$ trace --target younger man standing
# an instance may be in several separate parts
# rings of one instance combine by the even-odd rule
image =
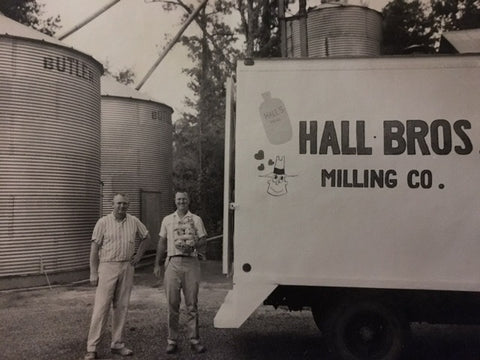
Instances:
[[[179,310],[181,299],[180,291],[183,291],[187,313],[187,328],[191,349],[197,353],[203,353],[207,349],[200,343],[199,336],[198,311],[197,303],[200,279],[200,265],[198,257],[198,250],[206,243],[206,233],[202,219],[189,211],[189,198],[187,192],[176,192],[175,197],[175,203],[177,210],[164,218],[161,224],[154,269],[154,273],[158,278],[164,272],[166,294],[168,305],[168,339],[166,351],[168,354],[175,353],[178,349],[177,344],[179,329]]]

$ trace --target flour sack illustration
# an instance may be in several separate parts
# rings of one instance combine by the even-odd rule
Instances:
[[[292,128],[290,120],[284,104],[279,98],[271,98],[270,92],[266,92],[262,94],[264,101],[260,106],[259,110],[265,132],[270,143],[276,145],[283,144],[291,140],[292,136]]]

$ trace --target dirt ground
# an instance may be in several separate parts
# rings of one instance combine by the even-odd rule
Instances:
[[[271,307],[259,310],[256,314],[253,329],[248,324],[240,329],[213,329],[213,319],[227,292],[231,287],[231,281],[221,274],[221,264],[217,262],[204,262],[202,268],[204,281],[200,289],[199,300],[201,337],[208,350],[205,354],[196,355],[191,352],[185,339],[180,343],[180,352],[175,355],[168,355],[164,353],[167,332],[166,321],[166,302],[164,290],[153,276],[151,267],[137,270],[130,305],[125,334],[126,344],[136,352],[130,359],[188,359],[192,358],[209,359],[258,359],[317,358],[318,353],[310,356],[299,346],[291,350],[271,344],[265,347],[265,351],[258,351],[256,342],[261,333],[269,333],[268,327],[273,326],[274,340],[287,343],[292,341],[291,334],[295,329],[309,329],[310,337],[299,339],[300,343],[309,342],[313,344],[318,341],[319,335],[309,312],[296,313],[285,311],[278,312]],[[82,359],[85,352],[87,334],[94,298],[94,288],[85,283],[80,285],[11,292],[0,292],[0,358],[4,360],[33,359],[37,360],[48,359]],[[110,333],[108,332],[100,347],[100,355],[104,358],[122,358],[109,354],[109,345]],[[274,312],[278,315],[276,325],[264,320]],[[286,321],[290,324],[286,327],[277,325]],[[185,322],[182,315],[180,322]]]
[[[180,353],[173,355],[164,354],[166,342],[166,303],[164,289],[159,287],[150,267],[137,270],[125,334],[125,341],[135,352],[130,360],[171,359],[258,360],[281,359],[330,359],[329,355],[309,311],[293,312],[262,305],[239,329],[214,329],[213,319],[227,292],[232,287],[231,281],[222,275],[220,262],[203,262],[203,283],[200,290],[199,299],[201,337],[208,350],[205,354],[196,355],[191,352],[185,339],[180,342]],[[26,291],[0,292],[0,360],[82,359],[85,351],[87,334],[94,298],[94,288],[84,284]],[[412,342],[403,359],[414,360],[478,360],[480,356],[480,326],[435,326],[414,324],[412,328]],[[120,359],[120,356],[112,356],[109,352],[110,333],[108,332],[100,347],[100,355],[105,359]]]

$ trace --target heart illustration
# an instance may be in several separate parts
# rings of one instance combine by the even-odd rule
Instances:
[[[263,163],[261,164],[256,168],[260,171],[263,171],[265,168]]]
[[[274,165],[274,161],[271,159],[269,159],[268,164],[269,165]]]
[[[258,160],[263,160],[264,158],[264,152],[263,150],[259,150],[254,156],[255,159]]]

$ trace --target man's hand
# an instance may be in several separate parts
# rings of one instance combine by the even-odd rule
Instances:
[[[157,265],[154,266],[154,268],[153,272],[156,278],[157,277],[159,280],[159,285],[162,285],[164,278],[164,266],[161,266],[157,264]]]
[[[98,285],[98,280],[99,278],[98,273],[91,273],[90,276],[90,284],[95,287]]]
[[[141,260],[142,256],[139,256],[137,253],[130,261],[130,262],[132,266],[136,266]]]

